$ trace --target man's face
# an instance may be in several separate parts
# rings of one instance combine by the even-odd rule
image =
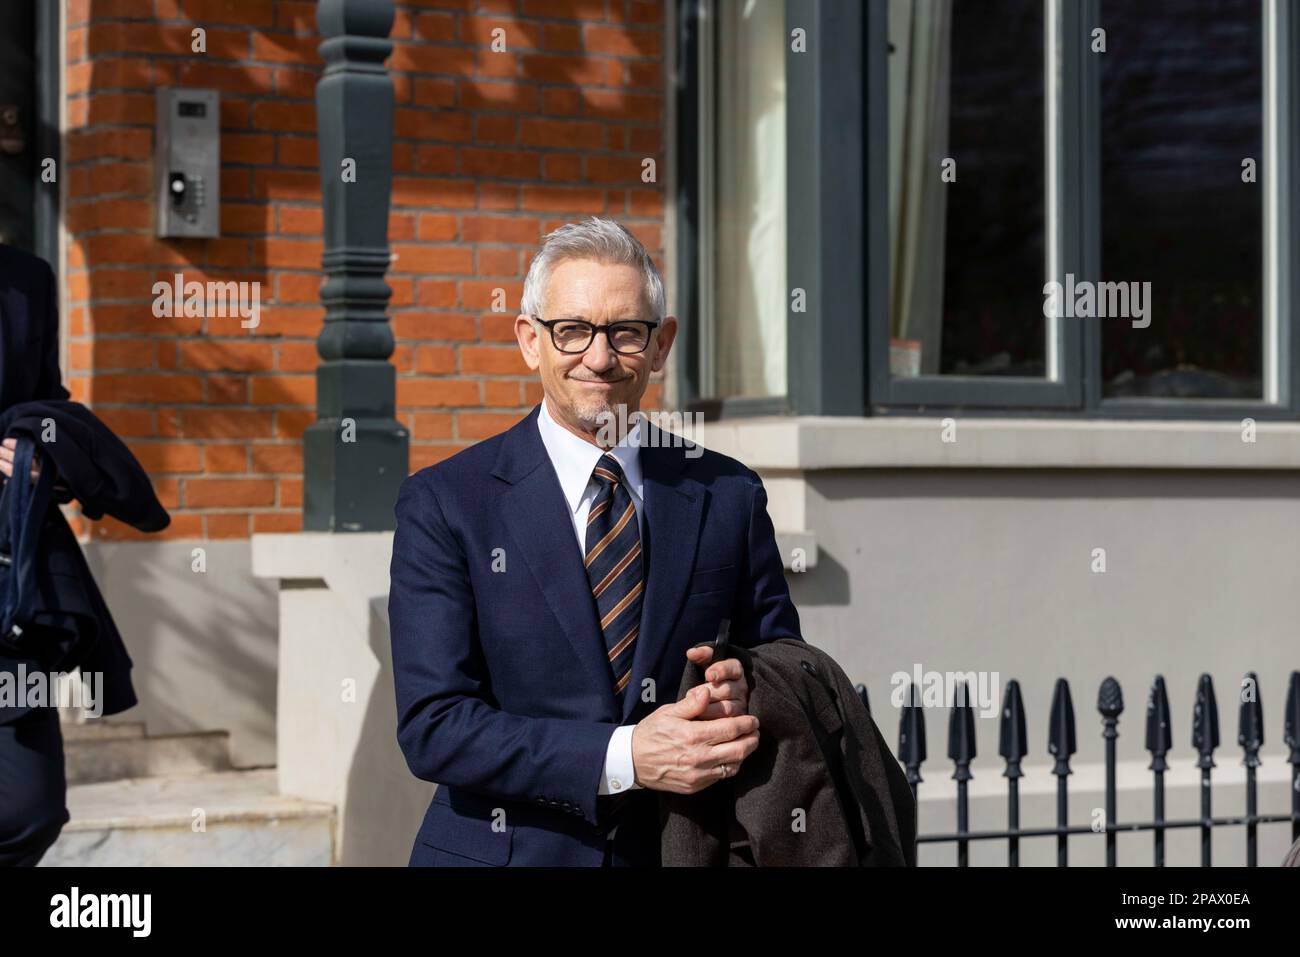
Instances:
[[[606,335],[598,333],[584,353],[566,354],[556,348],[547,329],[532,322],[526,314],[517,316],[515,332],[529,369],[539,370],[550,410],[559,422],[576,432],[594,434],[605,422],[603,415],[612,413],[617,418],[619,405],[624,405],[627,417],[638,410],[651,373],[663,369],[676,331],[676,318],[668,317],[653,331],[645,351],[631,356],[613,351]],[[551,273],[543,307],[542,320],[583,319],[598,326],[622,320],[655,320],[645,299],[641,272],[632,266],[585,260],[564,260]]]

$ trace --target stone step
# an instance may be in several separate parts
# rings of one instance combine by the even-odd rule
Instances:
[[[131,735],[112,736],[112,732],[97,732],[90,737],[65,739],[66,772],[68,784],[86,784],[124,779],[198,774],[230,769],[229,734],[225,730],[153,736]]]
[[[83,723],[69,721],[61,723],[61,730],[65,743],[72,742],[129,738],[139,738],[145,736],[145,724],[141,722],[113,722],[106,720],[91,720]]]
[[[275,770],[253,770],[122,780],[70,786],[67,793],[71,819],[39,866],[330,866],[333,862],[334,808],[330,805],[279,795]]]

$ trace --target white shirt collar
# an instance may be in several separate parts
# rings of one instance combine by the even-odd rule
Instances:
[[[576,513],[582,501],[596,465],[604,453],[599,447],[580,438],[558,423],[549,412],[547,401],[543,398],[537,422],[542,440],[557,474],[563,492],[572,512]],[[624,439],[609,451],[617,460],[622,468],[630,490],[634,492],[638,500],[643,500],[643,487],[639,451],[640,413],[636,413]]]

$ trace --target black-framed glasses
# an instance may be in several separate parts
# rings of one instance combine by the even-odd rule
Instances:
[[[647,348],[653,329],[659,325],[659,321],[641,320],[622,320],[598,326],[581,319],[542,320],[539,316],[533,315],[533,319],[547,327],[554,345],[560,352],[568,354],[582,353],[589,347],[598,333],[605,333],[612,350],[623,355],[639,354]]]

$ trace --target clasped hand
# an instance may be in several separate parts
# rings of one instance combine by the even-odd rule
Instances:
[[[686,650],[688,661],[706,667],[704,683],[693,688],[681,701],[660,707],[636,725],[631,739],[636,782],[646,788],[685,794],[697,792],[719,780],[735,774],[741,762],[758,747],[758,718],[748,715],[748,686],[740,661],[731,658],[712,663],[713,649],[707,645]]]

